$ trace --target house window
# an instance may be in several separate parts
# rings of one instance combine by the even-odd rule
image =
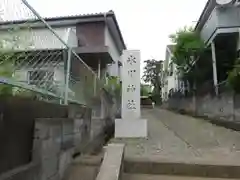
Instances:
[[[28,83],[32,85],[41,85],[41,84],[49,82],[52,83],[54,79],[54,73],[53,71],[39,70],[34,70],[32,71],[28,71]]]

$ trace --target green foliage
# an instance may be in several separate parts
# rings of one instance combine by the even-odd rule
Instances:
[[[184,65],[190,66],[192,60],[191,57],[199,54],[204,50],[204,43],[202,39],[201,38],[199,33],[195,31],[191,28],[183,27],[185,28],[181,29],[174,34],[170,35],[170,39],[171,39],[174,44],[175,42],[174,50],[173,54],[174,54],[173,62],[179,66],[186,66]]]
[[[17,49],[32,46],[32,43],[25,39],[21,39],[21,37],[19,33],[20,28],[17,26],[13,26],[13,27],[8,29],[8,35],[4,39],[0,39],[0,77],[11,78],[17,78],[15,77],[14,76],[14,67],[18,60],[22,58],[23,59],[24,59],[26,55],[25,51],[18,54],[16,52]],[[13,93],[13,87],[10,85],[0,84],[0,94],[8,95],[12,95]],[[29,30],[29,26],[23,29],[25,30]]]
[[[163,75],[163,61],[158,61],[154,59],[152,59],[144,61],[146,64],[144,68],[144,74],[142,78],[146,83],[151,83],[151,84],[154,88],[153,93],[156,94],[160,94],[161,92],[161,79]]]
[[[195,67],[193,69],[195,62],[202,52],[204,52],[204,43],[200,36],[200,34],[190,27],[191,28],[183,27],[185,28],[181,29],[174,34],[170,35],[171,42],[175,43],[175,44],[173,52],[173,57],[175,57],[171,60],[177,65],[180,73],[183,79],[188,81],[192,84],[194,80],[199,75]]]
[[[12,60],[11,56],[12,57],[9,53],[7,54],[3,53],[0,53],[0,64],[1,62],[0,71],[0,77],[11,78],[13,74],[13,64]],[[2,84],[0,84],[0,94],[8,95],[12,95],[12,87],[8,85]],[[1,40],[0,42],[1,44]],[[1,48],[0,51],[1,52]]]
[[[240,93],[240,59],[237,59],[235,63],[234,68],[229,72],[227,81],[230,86],[235,92]]]
[[[114,76],[109,76],[107,81],[109,82],[105,85],[106,90],[108,90],[108,92],[109,92],[118,99],[120,99],[121,96],[122,88],[119,78]]]

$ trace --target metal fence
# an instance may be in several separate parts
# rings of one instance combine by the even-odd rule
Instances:
[[[0,38],[0,94],[10,94],[16,96],[29,96],[34,98],[67,104],[70,102],[75,102],[81,104],[87,104],[93,96],[97,94],[103,85],[93,70],[73,51],[73,47],[77,46],[78,42],[76,34],[76,29],[72,27],[52,28],[26,0],[20,0],[6,1],[0,2],[1,7]]]

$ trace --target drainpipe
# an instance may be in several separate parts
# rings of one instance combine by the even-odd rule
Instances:
[[[109,13],[104,13],[103,17],[104,16],[105,27],[106,26],[105,28],[108,29],[107,18],[107,14]],[[107,38],[106,37],[105,31],[104,30],[104,38]],[[107,67],[107,71],[110,75],[112,73],[108,72],[109,69]],[[104,39],[104,45],[106,42],[106,40]],[[112,67],[112,64],[111,65]],[[111,69],[111,68],[110,67],[110,69]]]
[[[109,13],[104,13],[103,17],[104,15],[104,21],[106,25],[107,29],[108,28],[107,21],[107,14]]]

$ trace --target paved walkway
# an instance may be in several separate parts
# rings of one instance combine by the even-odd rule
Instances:
[[[125,158],[147,158],[148,160],[155,161],[161,160],[197,163],[206,163],[240,165],[240,133],[221,127],[213,125],[202,119],[198,119],[187,116],[176,114],[169,111],[155,108],[157,109],[148,109],[142,110],[142,117],[148,119],[148,131],[149,135],[148,139],[113,139],[112,142],[121,142],[126,144]]]

